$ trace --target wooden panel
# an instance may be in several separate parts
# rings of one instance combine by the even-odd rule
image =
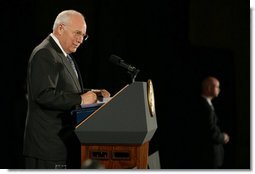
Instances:
[[[141,145],[82,145],[81,148],[81,165],[88,159],[96,160],[101,162],[107,170],[108,169],[125,169],[132,168],[145,169],[147,168],[148,156],[148,148],[149,143],[148,142]]]

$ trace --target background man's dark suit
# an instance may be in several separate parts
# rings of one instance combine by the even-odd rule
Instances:
[[[73,131],[72,132],[73,126],[72,128],[69,112],[72,107],[81,103],[80,93],[82,92],[82,85],[77,78],[73,69],[61,50],[51,36],[48,36],[43,42],[34,49],[30,58],[28,68],[28,79],[27,83],[32,87],[28,91],[28,108],[27,123],[24,142],[24,155],[38,158],[44,160],[66,160],[68,154],[66,148],[68,147],[72,148],[72,154],[76,153],[73,144],[78,145],[78,142]],[[49,125],[46,128],[45,125]]]
[[[191,168],[204,169],[218,168],[223,165],[224,155],[224,151],[223,146],[224,142],[224,138],[223,134],[220,129],[219,125],[218,118],[214,110],[213,106],[210,105],[204,97],[200,97],[196,103],[194,109],[192,116],[189,121],[190,128],[189,136],[188,136],[190,147],[190,151],[191,157],[190,155]]]

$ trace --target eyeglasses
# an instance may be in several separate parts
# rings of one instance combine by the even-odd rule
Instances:
[[[82,33],[82,31],[76,30],[71,32],[73,33],[73,35],[77,38],[82,37],[84,42],[85,41],[88,39],[89,35]],[[64,24],[61,25],[71,28],[73,28]]]
[[[84,34],[80,31],[77,30],[73,32],[73,33],[76,38],[81,37],[82,37],[84,42],[85,41],[88,39],[89,35],[85,34],[87,35]]]

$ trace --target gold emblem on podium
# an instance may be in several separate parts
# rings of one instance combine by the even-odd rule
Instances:
[[[147,83],[148,100],[148,102],[150,113],[152,117],[156,115],[155,106],[154,90],[153,87],[152,80],[149,79]]]

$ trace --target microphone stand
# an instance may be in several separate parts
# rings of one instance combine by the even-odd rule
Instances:
[[[113,63],[117,65],[122,67],[127,70],[127,73],[131,75],[132,84],[133,83],[135,82],[135,79],[140,70],[130,65],[125,63],[124,60],[123,60],[119,57],[115,55],[111,55],[109,60]]]
[[[133,84],[135,81],[135,79],[140,70],[138,69],[133,70],[135,71],[128,71],[129,75],[130,74],[132,82]]]

